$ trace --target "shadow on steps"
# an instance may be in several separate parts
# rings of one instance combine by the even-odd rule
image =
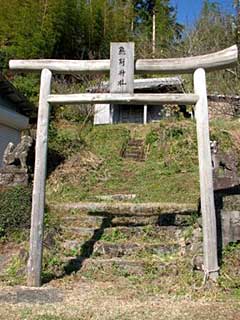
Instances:
[[[104,232],[105,228],[107,228],[111,226],[111,222],[112,218],[108,217],[104,218],[100,227],[100,228],[95,230],[93,236],[83,244],[80,255],[76,256],[76,258],[69,261],[67,265],[64,268],[65,273],[62,277],[66,276],[64,275],[69,275],[80,270],[85,260],[91,256],[93,252],[95,243],[100,240]]]

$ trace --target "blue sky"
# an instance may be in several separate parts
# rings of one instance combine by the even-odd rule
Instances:
[[[202,0],[170,0],[171,4],[175,6],[177,6],[178,13],[177,18],[178,22],[185,24],[192,25],[197,18],[201,10],[204,1]],[[222,8],[228,12],[233,13],[234,13],[233,5],[233,0],[220,0],[216,1],[210,1],[213,2],[218,2]]]

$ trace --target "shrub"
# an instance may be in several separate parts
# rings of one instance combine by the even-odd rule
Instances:
[[[54,151],[56,152],[54,153],[59,153],[63,158],[67,158],[69,157],[80,150],[84,144],[84,141],[80,135],[80,133],[78,132],[65,129],[62,130],[57,128],[55,124],[51,123],[49,127],[49,150]]]
[[[145,144],[151,144],[151,145],[158,141],[159,135],[158,137],[158,132],[156,130],[152,130],[147,134],[145,142],[147,143]]]
[[[0,190],[0,236],[6,235],[6,232],[11,231],[18,229],[27,228],[30,226],[31,209],[32,187],[15,186],[17,187],[12,187],[4,190]]]

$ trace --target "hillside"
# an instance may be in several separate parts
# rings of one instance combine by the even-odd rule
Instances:
[[[26,283],[26,273],[29,245],[28,230],[16,230],[1,238],[0,246],[2,254],[0,262],[0,312],[9,318],[43,320],[116,319],[167,319],[171,320],[192,319],[239,319],[239,280],[240,248],[238,243],[228,245],[221,253],[221,273],[217,283],[204,282],[202,270],[202,229],[201,218],[197,209],[199,200],[197,145],[196,140],[195,123],[191,121],[171,119],[145,126],[124,124],[93,127],[88,125],[83,128],[76,123],[65,121],[52,122],[50,128],[49,155],[49,169],[47,183],[47,204],[45,218],[45,226],[42,281],[44,286],[38,290],[21,286]],[[211,123],[211,138],[218,141],[222,151],[226,152],[235,151],[238,155],[240,134],[239,121],[219,121]],[[146,152],[145,162],[122,157],[122,151],[126,146],[130,138],[144,141]],[[87,208],[85,204],[90,204],[91,208]],[[236,203],[235,210],[240,210]]]
[[[197,203],[199,199],[197,144],[195,123],[190,120],[165,120],[160,123],[150,124],[145,126],[139,125],[111,125],[91,127],[87,127],[79,131],[79,126],[68,122],[59,123],[52,140],[50,140],[50,148],[67,156],[65,161],[50,174],[48,179],[47,196],[48,201],[58,202],[77,201],[98,201],[100,195],[125,194],[136,194],[135,202],[164,202]],[[218,121],[211,124],[211,139],[219,142],[220,149],[226,152],[236,145],[238,149],[238,141],[234,140],[239,129],[239,121]],[[145,161],[132,161],[121,157],[121,151],[126,145],[130,138],[143,139],[147,156]]]

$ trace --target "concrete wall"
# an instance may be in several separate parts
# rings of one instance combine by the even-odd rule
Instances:
[[[4,150],[5,150],[9,142],[11,142],[15,144],[18,144],[20,141],[21,134],[19,130],[5,126],[4,125],[0,123],[0,168],[1,168],[3,164],[2,162]]]
[[[103,124],[108,124],[112,123],[111,116],[110,105],[108,104],[99,104],[95,105],[94,123],[94,125]]]
[[[14,110],[14,106],[2,99],[0,99],[0,167],[2,167],[3,163],[2,164],[3,155],[4,151],[10,141],[11,142],[17,145],[20,141],[21,133],[21,130],[26,129],[28,126],[28,118],[18,113]]]
[[[234,118],[240,116],[240,98],[228,96],[208,96],[209,114],[210,119],[215,119],[219,118],[228,119]]]

